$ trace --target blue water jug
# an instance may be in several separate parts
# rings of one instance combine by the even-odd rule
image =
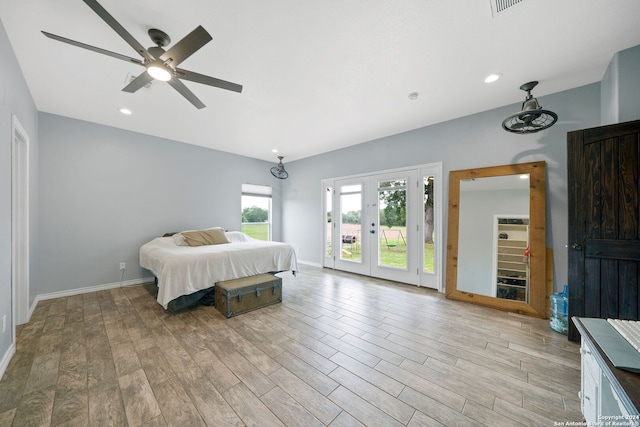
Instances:
[[[568,332],[568,287],[565,283],[563,292],[554,293],[550,297],[550,327],[555,331],[566,335]]]

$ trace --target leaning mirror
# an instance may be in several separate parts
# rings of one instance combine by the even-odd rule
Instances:
[[[449,194],[446,297],[537,317],[546,317],[546,262],[545,199],[546,179],[545,162],[526,163],[455,171],[451,171],[449,177]]]

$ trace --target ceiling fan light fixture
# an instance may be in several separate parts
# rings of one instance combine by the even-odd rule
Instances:
[[[147,67],[147,71],[150,76],[157,80],[163,81],[167,81],[171,80],[172,75],[166,67],[162,65],[156,64],[152,64]]]
[[[182,79],[240,93],[244,89],[241,85],[176,67],[212,40],[212,36],[200,25],[167,50],[163,48],[171,42],[170,37],[164,32],[155,28],[148,29],[148,34],[156,46],[146,49],[106,10],[95,0],[83,0],[87,5],[132,48],[141,56],[142,60],[83,43],[43,31],[42,34],[51,39],[115,58],[144,67],[146,70],[132,80],[121,90],[132,94],[143,87],[148,87],[154,79],[167,82],[194,106],[199,109],[207,107],[202,101],[182,83]]]

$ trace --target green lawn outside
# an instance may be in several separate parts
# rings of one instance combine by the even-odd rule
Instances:
[[[380,228],[380,265],[391,267],[406,268],[406,227],[397,227],[395,226],[390,228],[385,226]],[[434,273],[434,243],[424,243],[424,271]],[[342,254],[342,259],[353,260],[360,260],[360,251],[352,251],[352,245],[343,245],[343,249],[347,249]],[[399,232],[401,232],[404,240],[400,236]]]
[[[260,240],[268,241],[269,239],[268,230],[269,232],[268,223],[243,223],[242,226],[241,231],[251,237]]]

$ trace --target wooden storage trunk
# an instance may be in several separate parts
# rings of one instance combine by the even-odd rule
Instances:
[[[282,278],[270,274],[262,274],[258,275],[215,283],[215,308],[228,318],[243,313],[273,304],[278,303],[282,301]]]

